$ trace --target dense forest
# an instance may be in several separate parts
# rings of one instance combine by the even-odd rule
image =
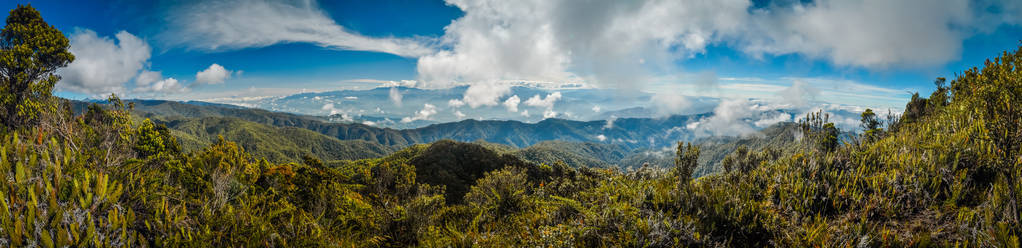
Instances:
[[[515,152],[501,151],[499,145],[446,141],[412,145],[391,153],[387,145],[374,152],[390,154],[381,158],[324,162],[322,156],[345,151],[281,151],[272,156],[291,156],[290,162],[270,162],[264,157],[253,156],[240,144],[218,137],[174,135],[166,124],[132,115],[133,105],[111,96],[107,105],[92,104],[78,111],[72,102],[50,95],[59,78],[54,71],[74,60],[67,39],[29,6],[12,10],[0,35],[0,171],[5,174],[0,189],[0,247],[124,247],[128,246],[299,247],[648,247],[697,246],[867,247],[922,246],[1019,247],[1022,213],[1022,108],[1022,50],[1010,51],[947,80],[939,78],[930,97],[913,96],[901,117],[882,119],[871,111],[862,113],[863,134],[845,140],[824,114],[811,114],[794,125],[801,137],[780,148],[749,141],[719,147],[739,146],[705,176],[695,177],[701,147],[679,142],[671,167],[615,168],[575,167],[547,158],[551,144]],[[594,153],[621,160],[624,154],[607,153],[603,146],[576,146],[573,153]],[[182,136],[203,147],[186,153]],[[272,137],[254,137],[243,142],[255,142]]]

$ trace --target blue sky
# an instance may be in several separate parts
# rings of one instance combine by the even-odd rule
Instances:
[[[552,89],[569,82],[592,87],[676,94],[680,97],[763,98],[780,97],[778,92],[798,86],[807,88],[792,90],[816,102],[863,106],[901,107],[907,99],[907,91],[930,92],[934,77],[947,77],[1020,45],[1022,3],[989,1],[754,1],[593,1],[582,5],[569,1],[246,1],[5,1],[0,7],[11,10],[18,4],[31,3],[46,19],[72,39],[72,49],[80,52],[78,64],[61,72],[65,79],[58,85],[58,95],[77,99],[115,93],[130,97],[199,100],[286,95],[298,92],[372,88],[391,81],[422,88],[443,88],[459,85],[502,88],[502,82],[521,81],[542,82]],[[464,96],[466,101],[503,102],[509,95]]]

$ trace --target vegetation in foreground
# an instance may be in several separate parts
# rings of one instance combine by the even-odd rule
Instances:
[[[881,126],[875,115],[863,114],[865,134],[854,142],[839,144],[836,129],[822,116],[809,116],[800,125],[804,134],[798,147],[743,149],[723,159],[723,171],[692,180],[700,148],[679,143],[673,168],[662,170],[648,168],[627,172],[611,169],[571,168],[561,163],[537,165],[472,144],[445,141],[410,147],[385,158],[351,161],[329,166],[308,155],[299,163],[274,164],[249,155],[235,143],[220,139],[199,152],[185,153],[166,127],[147,120],[132,121],[128,107],[112,96],[110,109],[92,105],[83,115],[73,116],[68,104],[49,96],[57,77],[52,72],[73,59],[60,32],[47,25],[30,6],[13,10],[0,37],[0,117],[4,117],[0,140],[0,170],[5,174],[0,191],[0,246],[29,247],[216,246],[220,247],[307,246],[371,247],[566,246],[774,246],[797,247],[826,246],[936,246],[1019,247],[1022,164],[1022,76],[1019,68],[1022,52],[1006,52],[979,68],[966,71],[947,84],[940,78],[930,98],[913,97],[902,117]]]

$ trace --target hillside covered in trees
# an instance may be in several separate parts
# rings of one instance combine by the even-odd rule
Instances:
[[[678,142],[671,167],[628,170],[569,166],[531,155],[532,160],[493,150],[501,146],[450,141],[412,145],[381,158],[324,162],[312,154],[336,154],[341,151],[281,151],[274,156],[294,156],[293,162],[272,163],[248,151],[272,149],[190,134],[201,149],[186,153],[167,125],[131,115],[132,107],[111,96],[108,105],[91,104],[77,114],[70,102],[50,95],[59,77],[53,72],[74,59],[61,32],[44,22],[35,9],[23,5],[12,11],[0,36],[0,173],[0,246],[19,247],[456,247],[646,247],[698,246],[865,247],[918,246],[1019,247],[1022,189],[1022,50],[1004,52],[984,65],[961,73],[949,81],[938,79],[929,98],[914,96],[901,117],[883,123],[870,111],[863,113],[864,134],[846,141],[825,115],[811,115],[794,125],[801,137],[782,148],[769,146],[784,141],[738,141],[734,152],[721,158],[719,171],[695,178],[701,147]],[[568,152],[624,159],[605,146],[577,146]],[[558,155],[541,146],[520,153]],[[300,145],[310,150],[344,145]],[[309,132],[287,129],[274,129],[257,132]]]

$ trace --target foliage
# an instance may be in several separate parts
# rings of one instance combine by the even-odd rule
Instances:
[[[802,149],[813,150],[818,150],[826,152],[834,151],[839,146],[839,140],[838,136],[840,133],[833,123],[829,122],[829,113],[823,113],[821,110],[816,113],[808,113],[806,117],[800,120],[798,124],[800,128],[804,145]]]
[[[219,136],[238,143],[254,156],[264,158],[271,162],[281,163],[288,162],[302,162],[302,157],[308,155],[323,159],[327,161],[340,160],[352,160],[381,157],[395,151],[395,148],[360,140],[341,140],[301,128],[287,127],[277,127],[260,124],[235,118],[215,117],[188,118],[158,121],[162,125],[166,125],[173,135],[180,138],[183,151],[197,151],[217,141]]]
[[[6,20],[6,24],[0,32],[0,117],[5,127],[30,126],[36,123],[41,112],[54,111],[53,104],[46,101],[50,100],[52,87],[61,78],[54,73],[58,68],[63,67],[74,60],[74,56],[68,51],[69,42],[60,31],[45,22],[38,11],[28,5],[20,5],[10,12]]]

